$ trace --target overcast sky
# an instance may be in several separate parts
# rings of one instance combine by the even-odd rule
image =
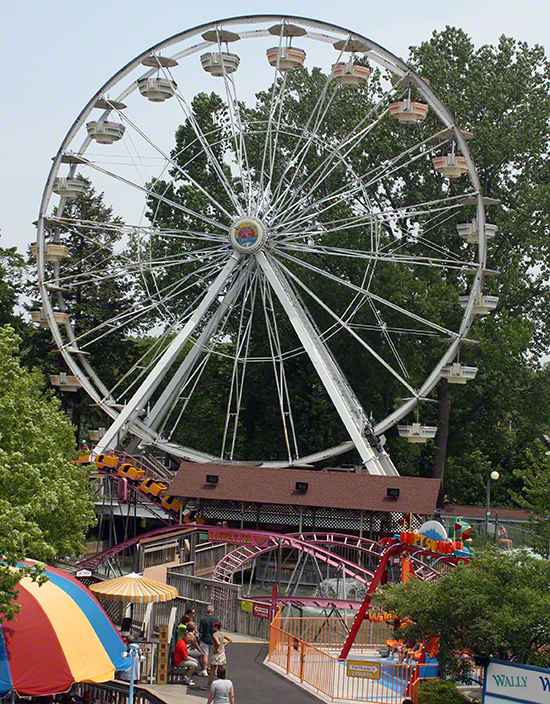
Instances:
[[[1,161],[0,178],[1,205],[0,209],[1,247],[17,246],[23,252],[36,234],[31,222],[36,219],[43,188],[53,157],[72,122],[91,97],[108,78],[132,58],[150,46],[173,34],[209,21],[245,14],[290,14],[317,19],[345,27],[367,36],[406,60],[408,47],[429,38],[432,32],[450,25],[464,28],[476,44],[496,43],[501,34],[543,45],[550,54],[550,5],[547,0],[526,0],[514,3],[491,0],[451,2],[444,0],[394,0],[390,2],[307,0],[280,0],[271,3],[252,0],[193,2],[182,0],[89,0],[85,2],[70,0],[3,0],[0,26],[3,98],[2,125],[0,132]]]

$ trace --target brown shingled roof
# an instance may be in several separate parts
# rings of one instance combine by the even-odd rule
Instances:
[[[183,462],[170,488],[171,495],[195,499],[214,499],[276,504],[342,508],[347,509],[410,513],[425,515],[434,514],[440,486],[440,480],[423,478],[376,476],[363,474],[295,469],[279,469],[245,466],[187,463]],[[387,488],[396,488],[400,490],[399,498],[395,500],[387,497]],[[296,482],[308,482],[308,489],[306,493],[296,491]],[[206,474],[218,475],[218,484],[206,484]]]

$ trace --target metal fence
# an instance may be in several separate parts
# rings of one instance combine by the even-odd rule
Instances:
[[[89,692],[90,702],[103,702],[106,704],[132,704],[129,701],[129,685],[122,683],[112,683],[93,684],[91,683],[76,683],[74,686],[74,692],[76,696],[83,697],[84,692]],[[164,700],[159,698],[147,689],[143,688],[136,684],[134,687],[134,695],[133,704],[162,704],[166,704]]]
[[[292,617],[286,618],[281,616],[279,621],[281,629],[287,634],[311,644],[320,649],[338,654],[341,650],[346,640],[354,620],[354,616],[345,617]],[[393,630],[392,621],[370,620],[365,619],[361,625],[353,645],[353,652],[362,653],[367,650],[374,651],[386,646],[386,641],[392,636]]]
[[[410,688],[410,684],[417,666],[407,664],[381,663],[377,664],[375,669],[379,676],[374,678],[348,676],[347,661],[339,661],[337,657],[283,630],[280,618],[276,618],[271,625],[270,632],[269,661],[281,668],[286,675],[293,677],[301,684],[305,683],[332,700],[354,701],[363,700],[378,704],[400,704]]]

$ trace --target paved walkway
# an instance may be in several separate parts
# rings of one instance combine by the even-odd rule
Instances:
[[[237,635],[234,643],[227,646],[228,674],[234,685],[236,704],[319,704],[321,700],[306,692],[296,685],[274,672],[263,664],[268,652],[268,644],[254,639],[254,643],[242,636],[237,643]],[[188,687],[184,685],[149,686],[145,687],[169,704],[203,704],[208,698],[208,692],[199,690],[200,686],[206,685],[207,679],[203,677],[193,677],[198,687]]]

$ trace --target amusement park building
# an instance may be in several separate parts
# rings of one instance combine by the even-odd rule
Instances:
[[[208,522],[227,521],[231,527],[271,530],[282,532],[335,530],[375,538],[393,534],[402,530],[404,515],[415,529],[427,518],[434,515],[440,489],[440,481],[435,479],[408,477],[373,476],[368,474],[337,471],[318,471],[302,469],[277,469],[264,467],[189,463],[183,462],[171,485],[170,494],[193,502]]]

